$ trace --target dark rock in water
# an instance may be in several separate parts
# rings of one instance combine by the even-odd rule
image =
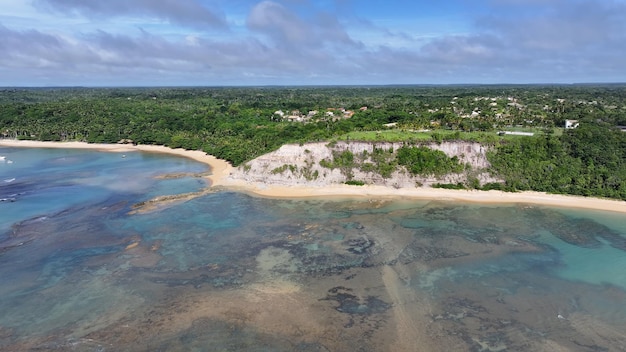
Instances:
[[[573,225],[577,228],[579,232],[583,233],[588,234],[597,238],[601,238],[608,242],[613,247],[621,250],[626,251],[626,238],[620,235],[620,234],[604,225],[592,220],[588,219],[577,219],[573,221]]]
[[[341,286],[332,288],[328,291],[329,293],[323,300],[337,301],[338,305],[335,309],[342,313],[358,315],[368,315],[384,313],[386,311],[391,308],[391,304],[387,303],[380,299],[374,296],[368,296],[364,298],[359,297],[351,293],[354,290]]]
[[[428,262],[439,259],[460,257],[469,255],[467,253],[453,250],[443,247],[429,246],[425,246],[415,241],[405,247],[398,258],[402,264],[407,264],[416,261]]]
[[[374,246],[374,242],[370,240],[365,237],[361,238],[347,240],[346,243],[349,247],[347,250],[352,253],[357,254],[363,254],[367,253],[368,249],[369,249]]]
[[[538,227],[543,228],[555,236],[567,243],[581,247],[590,248],[598,247],[602,244],[597,237],[603,237],[603,234],[613,232],[607,227],[592,220],[572,218],[556,211],[543,209],[542,211],[537,210],[532,212],[532,216],[537,219],[536,223]]]
[[[363,230],[365,227],[361,224],[358,222],[348,222],[343,225],[343,227],[346,229],[354,229]]]
[[[183,272],[160,273],[149,280],[152,282],[165,285],[169,287],[176,287],[187,286],[197,288],[201,288],[206,286],[210,286],[216,288],[227,288],[240,287],[245,283],[243,278],[245,273],[244,261],[230,263],[214,264],[205,265],[193,268]]]
[[[351,268],[363,266],[365,256],[359,255],[356,256],[348,253],[336,253],[320,244],[320,250],[312,251],[308,248],[309,242],[305,241],[290,241],[282,239],[274,240],[270,238],[269,241],[262,242],[240,243],[236,246],[226,249],[230,258],[252,258],[257,256],[263,249],[270,248],[279,248],[287,250],[293,257],[299,260],[297,271],[303,274],[314,277],[338,275]]]
[[[567,243],[586,248],[593,248],[603,245],[599,239],[603,239],[613,247],[621,250],[626,251],[626,239],[617,232],[602,224],[592,220],[588,219],[571,218],[555,211],[543,210],[540,212],[533,213],[533,216],[541,219],[536,223],[547,230],[552,234]]]
[[[457,208],[449,207],[435,207],[429,208],[424,210],[423,213],[426,218],[430,220],[444,220],[449,221],[454,219],[453,213],[455,212]]]
[[[20,180],[8,183],[4,182],[0,178],[0,199],[7,201],[14,201],[20,198],[24,195],[36,193],[42,189],[47,188],[52,186],[50,185],[40,184],[28,179],[24,180]]]
[[[611,246],[618,249],[625,251],[626,251],[626,238],[616,233],[610,232],[612,233],[604,234],[601,237],[610,243]]]

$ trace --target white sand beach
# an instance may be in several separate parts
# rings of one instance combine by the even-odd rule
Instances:
[[[224,189],[242,192],[265,197],[280,198],[302,198],[311,197],[322,198],[335,197],[394,198],[457,201],[492,204],[512,204],[519,203],[626,213],[626,202],[617,200],[604,199],[564,195],[556,195],[539,192],[518,192],[514,193],[497,191],[453,190],[433,188],[398,188],[372,185],[356,186],[341,184],[328,185],[317,187],[297,185],[289,186],[264,183],[251,183],[229,177],[235,170],[231,164],[226,161],[216,158],[201,151],[191,151],[180,149],[173,149],[163,146],[120,144],[92,144],[81,142],[50,142],[7,140],[0,140],[0,146],[9,147],[58,148],[71,148],[90,149],[111,152],[118,152],[139,151],[171,154],[189,158],[210,165],[213,174],[208,177],[213,187],[219,186]]]
[[[170,154],[184,157],[192,159],[210,166],[212,170],[212,175],[208,177],[213,185],[220,185],[220,180],[226,177],[232,169],[232,165],[224,160],[218,159],[201,151],[193,151],[181,149],[174,149],[163,146],[151,145],[111,144],[104,144],[80,142],[50,142],[40,141],[0,139],[0,146],[11,147],[40,148],[49,148],[88,149],[109,152],[117,152],[121,153],[133,151],[138,151],[160,153]]]

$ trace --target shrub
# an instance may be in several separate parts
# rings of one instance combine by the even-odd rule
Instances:
[[[456,184],[445,184],[437,183],[432,185],[433,188],[452,189],[466,189],[465,185],[462,183],[460,182]]]
[[[345,182],[345,184],[349,185],[362,186],[366,184],[362,181],[358,180],[349,180]]]

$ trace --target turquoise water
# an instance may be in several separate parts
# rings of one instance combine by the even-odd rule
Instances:
[[[163,206],[152,212],[130,214],[134,205],[157,196],[193,192],[205,187],[203,179],[191,174],[207,172],[206,166],[184,158],[135,152],[123,154],[76,150],[0,148],[0,206],[0,350],[155,351],[380,351],[405,350],[435,351],[624,350],[626,343],[626,222],[621,214],[519,205],[473,205],[446,201],[372,200],[281,200],[257,198],[238,193],[220,192]],[[183,175],[176,178],[157,177],[168,174]]]

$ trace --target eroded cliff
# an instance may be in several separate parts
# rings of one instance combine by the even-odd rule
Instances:
[[[362,182],[366,184],[379,185],[401,188],[430,187],[434,184],[456,184],[461,183],[469,185],[478,182],[482,184],[502,181],[488,173],[490,165],[486,155],[488,148],[478,143],[455,141],[454,142],[428,143],[419,145],[444,152],[450,158],[455,157],[463,167],[461,172],[442,175],[414,175],[395,161],[398,149],[405,145],[401,143],[344,142],[320,143],[310,143],[299,145],[285,145],[276,151],[257,158],[242,165],[234,170],[229,177],[234,180],[275,185],[296,185],[319,186],[344,183],[348,181]],[[336,159],[348,155],[348,161]]]

